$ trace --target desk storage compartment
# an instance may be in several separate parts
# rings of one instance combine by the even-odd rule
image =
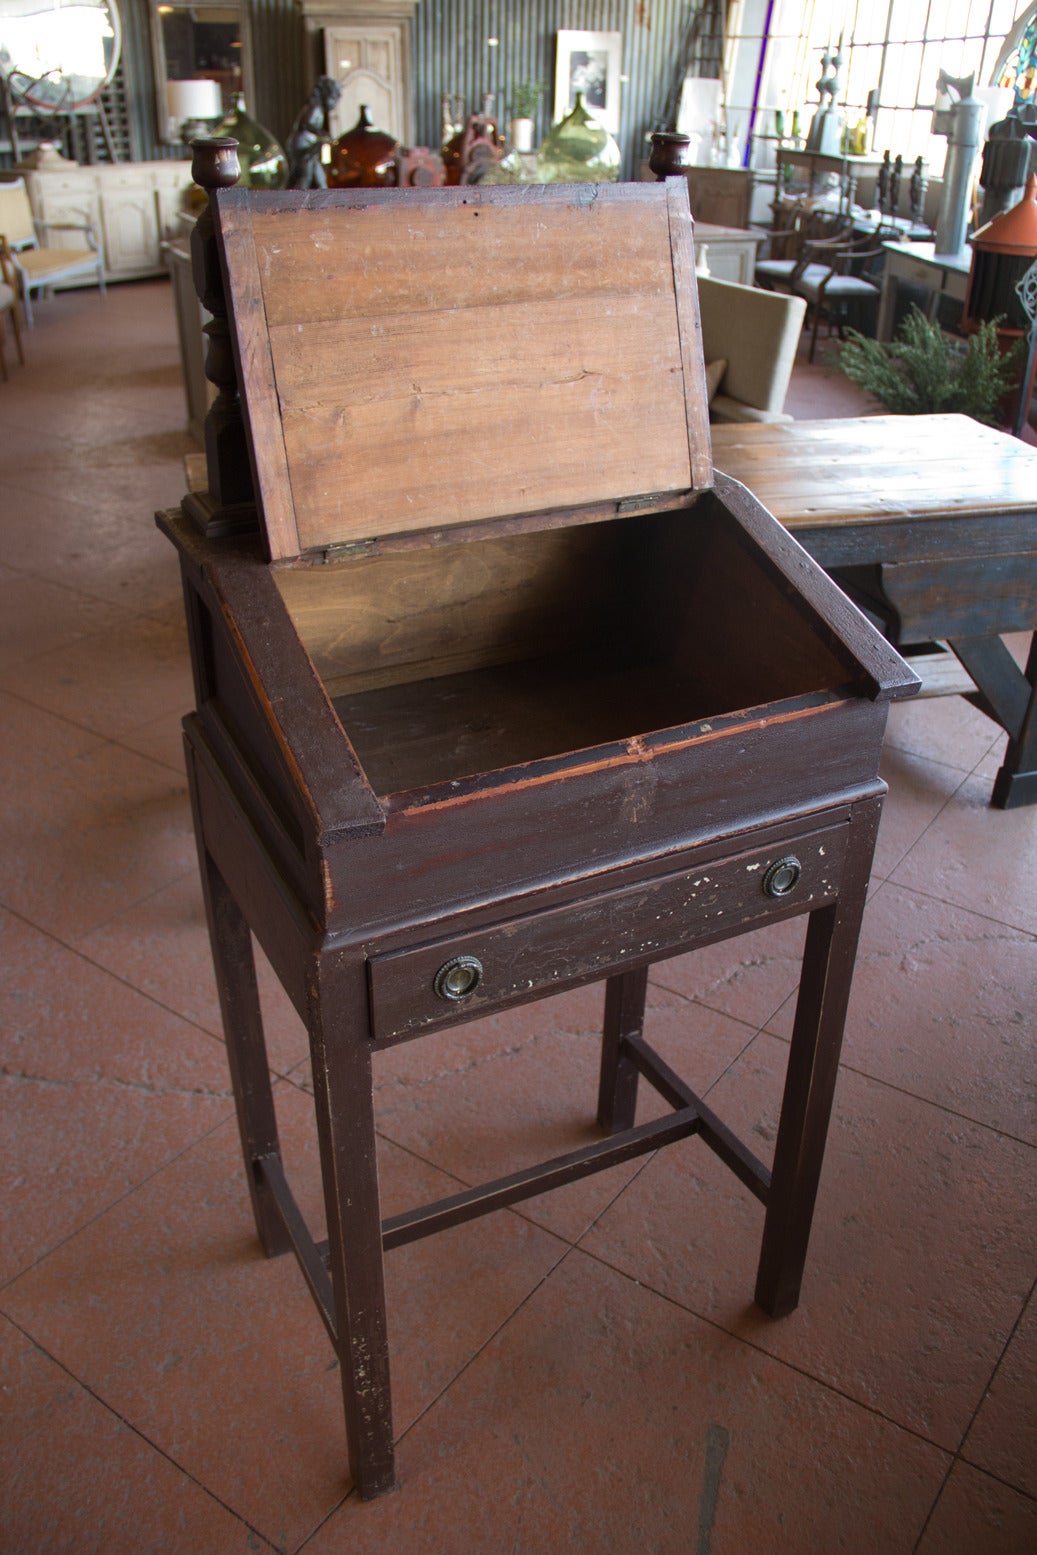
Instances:
[[[680,511],[544,531],[402,549],[311,568],[275,567],[275,583],[373,790],[382,798],[478,782],[480,775],[618,742],[651,739],[656,732],[711,721],[743,709],[835,693],[859,678],[859,669],[834,638],[819,625],[731,519],[708,497]]]

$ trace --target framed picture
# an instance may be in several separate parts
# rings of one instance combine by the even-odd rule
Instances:
[[[559,30],[557,37],[555,95],[553,120],[556,124],[574,108],[577,93],[582,91],[586,108],[613,135],[619,131],[621,36],[620,32],[600,31]]]

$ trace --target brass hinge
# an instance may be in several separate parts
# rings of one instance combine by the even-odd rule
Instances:
[[[319,566],[340,560],[371,553],[375,548],[375,541],[371,539],[333,543],[312,552],[314,560]]]
[[[619,500],[616,505],[616,516],[624,516],[653,508],[676,506],[687,499],[690,493],[667,491],[628,497]]]

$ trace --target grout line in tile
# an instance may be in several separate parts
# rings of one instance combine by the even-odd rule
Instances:
[[[871,1084],[880,1086],[889,1092],[903,1096],[988,1133],[999,1139],[1003,1139],[1032,1150],[1037,1150],[1033,1141],[999,1128],[984,1120],[960,1111],[919,1092],[875,1074],[857,1064],[840,1057],[838,1070],[856,1075]],[[791,1037],[765,1026],[759,1033],[781,1043],[787,1048],[791,1046]],[[786,1002],[797,997],[794,990]]]
[[[882,746],[882,754],[889,752],[960,774],[964,778],[971,776],[976,767],[964,767],[959,764],[928,753],[923,753],[911,746],[901,745],[887,733]],[[989,756],[989,747],[979,759],[979,764]],[[996,743],[996,735],[991,743]]]
[[[1037,939],[1037,934],[1032,928],[997,917],[974,906],[965,906],[961,903],[935,893],[925,891],[916,886],[901,882],[890,876],[882,883],[900,891],[905,892],[973,916],[1030,939]]]
[[[83,947],[82,942],[124,914],[129,909],[141,906],[180,882],[192,872],[190,868],[183,873],[169,880],[155,890],[130,902],[124,902],[112,916],[90,926],[78,939],[68,939],[37,923],[23,912],[0,898],[0,907],[49,941],[115,981],[161,1010],[225,1048],[225,1040],[222,1032],[215,1032],[150,993],[104,963],[93,958]]]
[[[150,761],[164,770],[185,779],[185,772],[183,764],[175,765],[156,755],[149,755],[142,752],[135,747],[127,743],[128,738],[149,727],[155,720],[135,726],[132,730],[124,731],[119,737],[98,736],[129,754]]]
[[[35,1349],[69,1378],[125,1429],[169,1464],[186,1479],[271,1549],[279,1548],[254,1525],[224,1501],[130,1420],[111,1405],[96,1391],[35,1338],[21,1323],[5,1313],[6,1319]]]
[[[128,618],[139,620],[150,620],[146,613],[126,606],[107,597],[95,594],[78,584],[64,582],[52,572],[44,573],[12,566],[11,570],[27,578],[31,578],[63,591],[69,595],[81,597],[115,611],[120,611]],[[65,648],[71,649],[96,638],[103,639],[110,634],[110,629],[94,629],[74,635],[66,644],[59,643],[46,648],[42,652],[17,661],[12,667],[19,667],[33,662],[38,658]],[[11,565],[5,561],[4,566]]]
[[[17,690],[3,687],[3,695],[12,699],[31,711],[41,713],[62,723],[71,729],[90,735],[96,740],[102,743],[115,743],[95,730],[70,718],[66,714],[55,712],[41,705]],[[64,760],[57,760],[50,765],[64,767],[79,759],[78,755]],[[69,648],[83,640],[75,639]],[[21,664],[29,663],[29,660],[21,660]],[[90,750],[80,754],[91,755]]]
[[[928,1512],[913,1549],[913,1555],[917,1555],[923,1539],[952,1474],[959,1463],[963,1463],[1031,1501],[1037,1502],[1037,1497],[996,1473],[972,1463],[963,1453],[963,1448],[973,1425],[1031,1300],[1037,1290],[1036,1279],[1021,1304],[1018,1315],[992,1368],[989,1378],[963,1431],[958,1447],[954,1453]]]
[[[946,769],[960,775],[960,780],[938,809],[925,825],[921,831],[888,869],[884,875],[882,883],[888,882],[895,871],[904,865],[912,853],[924,840],[932,828],[943,816],[948,807],[961,791],[962,787],[970,780],[971,774],[955,766]]]
[[[741,1017],[732,1014],[720,1004],[711,1003],[707,997],[700,993],[688,996],[682,993],[678,989],[672,988],[664,981],[653,976],[650,968],[649,979],[651,986],[656,987],[673,996],[683,999],[688,1005],[701,1007],[713,1013],[719,1014],[736,1023],[750,1029],[757,1030],[761,1028]],[[774,1018],[789,996],[785,995],[766,1017],[762,1025]],[[770,959],[779,960],[784,958],[775,957]]]
[[[988,1379],[965,1428],[955,1454],[956,1459],[969,1462],[962,1454],[968,1436],[1012,1342],[1017,1332],[1029,1305],[1037,1291],[1037,1279],[1036,1277],[1027,1294],[1021,1303],[1016,1319],[992,1368]],[[991,1472],[983,1468],[981,1472]],[[1002,1483],[1012,1483],[1003,1479]],[[994,1478],[1002,1478],[995,1474]]]
[[[1000,1139],[1007,1140],[1031,1150],[1037,1150],[1037,1145],[1032,1141],[948,1106],[918,1092],[871,1073],[857,1065],[848,1063],[841,1059],[839,1068],[864,1079],[873,1084],[880,1085],[889,1091],[919,1102],[933,1108],[949,1117],[958,1119],[976,1128],[982,1129]],[[765,1033],[788,1044],[789,1039],[772,1032]]]
[[[88,1229],[104,1216],[141,1189],[216,1132],[235,1120],[233,1097],[228,1095],[228,1113],[196,1135],[117,1196],[99,1208],[85,1220],[56,1241],[23,1267],[6,1278],[0,1277],[0,1312],[10,1318],[3,1301],[3,1292],[43,1263],[54,1253]]]
[[[649,1290],[655,1296],[677,1310],[708,1326],[737,1344],[745,1345],[756,1353],[823,1389],[853,1407],[888,1424],[953,1459],[952,1450],[892,1416],[879,1407],[862,1401],[825,1378],[818,1376],[802,1365],[777,1355],[756,1343],[747,1335],[734,1333],[717,1320],[684,1304],[668,1293],[660,1290],[645,1275],[635,1278],[627,1271],[614,1265],[604,1256],[590,1249],[580,1247],[574,1250],[595,1261],[638,1288]]]
[[[499,1335],[530,1302],[577,1249],[556,1233],[540,1227],[543,1232],[561,1244],[561,1249],[556,1259],[511,1311],[493,1330],[461,1366],[451,1379],[424,1406],[412,1422],[400,1434],[396,1443],[402,1443],[437,1404],[461,1379]]]
[[[9,686],[0,686],[0,692],[36,713],[58,720],[73,729],[91,736],[102,744],[114,746],[140,760],[149,762],[165,772],[174,772],[184,778],[183,767],[172,767],[160,758],[146,754],[125,743],[128,737],[149,727],[164,715],[160,712],[154,717],[141,722],[115,736],[106,733],[93,726],[69,717]],[[21,670],[50,653],[62,651],[74,652],[95,637],[104,637],[106,633],[92,633],[71,639],[68,643],[45,649],[41,654],[16,661],[3,669]],[[96,749],[84,751],[64,761],[58,760],[48,765],[64,767],[96,754]],[[126,611],[126,618],[160,624],[162,618]]]

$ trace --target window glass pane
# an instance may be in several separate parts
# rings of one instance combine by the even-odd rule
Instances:
[[[928,26],[928,34],[930,38],[964,36],[967,30],[972,0],[933,0]]]
[[[1028,0],[993,0],[990,10],[990,40],[1000,37],[1002,42],[1012,27],[1015,19],[1027,5]]]
[[[915,107],[917,95],[917,89],[922,61],[923,49],[921,43],[902,44],[899,48],[888,50],[882,88],[882,101],[891,106]]]
[[[960,45],[950,43],[942,39],[925,45],[920,91],[920,101],[932,105],[935,101],[938,77],[941,69],[946,70],[951,76],[960,76],[958,66]]]
[[[863,110],[867,100],[868,93],[878,86],[881,63],[881,47],[877,45],[858,47],[852,51],[849,66],[846,73],[844,94],[846,102],[856,110]]]
[[[987,42],[983,50],[982,61],[978,78],[981,84],[993,82],[994,72],[1004,44],[1004,39],[992,36]]]
[[[960,78],[979,73],[980,54],[975,44],[956,39],[946,39],[927,45],[927,57],[926,100],[931,102],[940,68],[944,69],[951,77]],[[930,78],[932,82],[931,90],[927,83]]]
[[[813,39],[822,40],[822,46],[830,40],[834,47],[842,33],[849,40],[849,29],[847,23],[847,7],[844,0],[815,0],[814,10],[810,34]]]
[[[947,150],[947,137],[931,135],[931,112],[940,68],[956,78],[974,74],[981,85],[989,82],[1006,35],[1019,17],[1032,11],[1034,0],[775,0],[761,106],[782,107],[789,119],[797,108],[804,134],[818,106],[817,83],[823,52],[844,37],[844,56],[837,102],[852,130],[863,116],[868,93],[879,87],[882,105],[869,149],[900,151],[907,163],[921,153],[933,177],[939,176]],[[737,0],[730,13],[732,33],[757,31],[766,7],[753,5],[747,17],[745,0]]]
[[[982,41],[986,35],[990,10],[990,0],[972,0],[967,28],[965,30],[964,35]]]
[[[929,12],[929,0],[891,0],[889,34],[891,42],[920,41],[924,35],[927,16]],[[940,23],[935,25],[942,25],[943,15],[957,6],[963,7],[966,15],[970,0],[942,0]],[[873,26],[880,26],[880,17],[874,16]],[[941,0],[934,0],[935,5]]]

